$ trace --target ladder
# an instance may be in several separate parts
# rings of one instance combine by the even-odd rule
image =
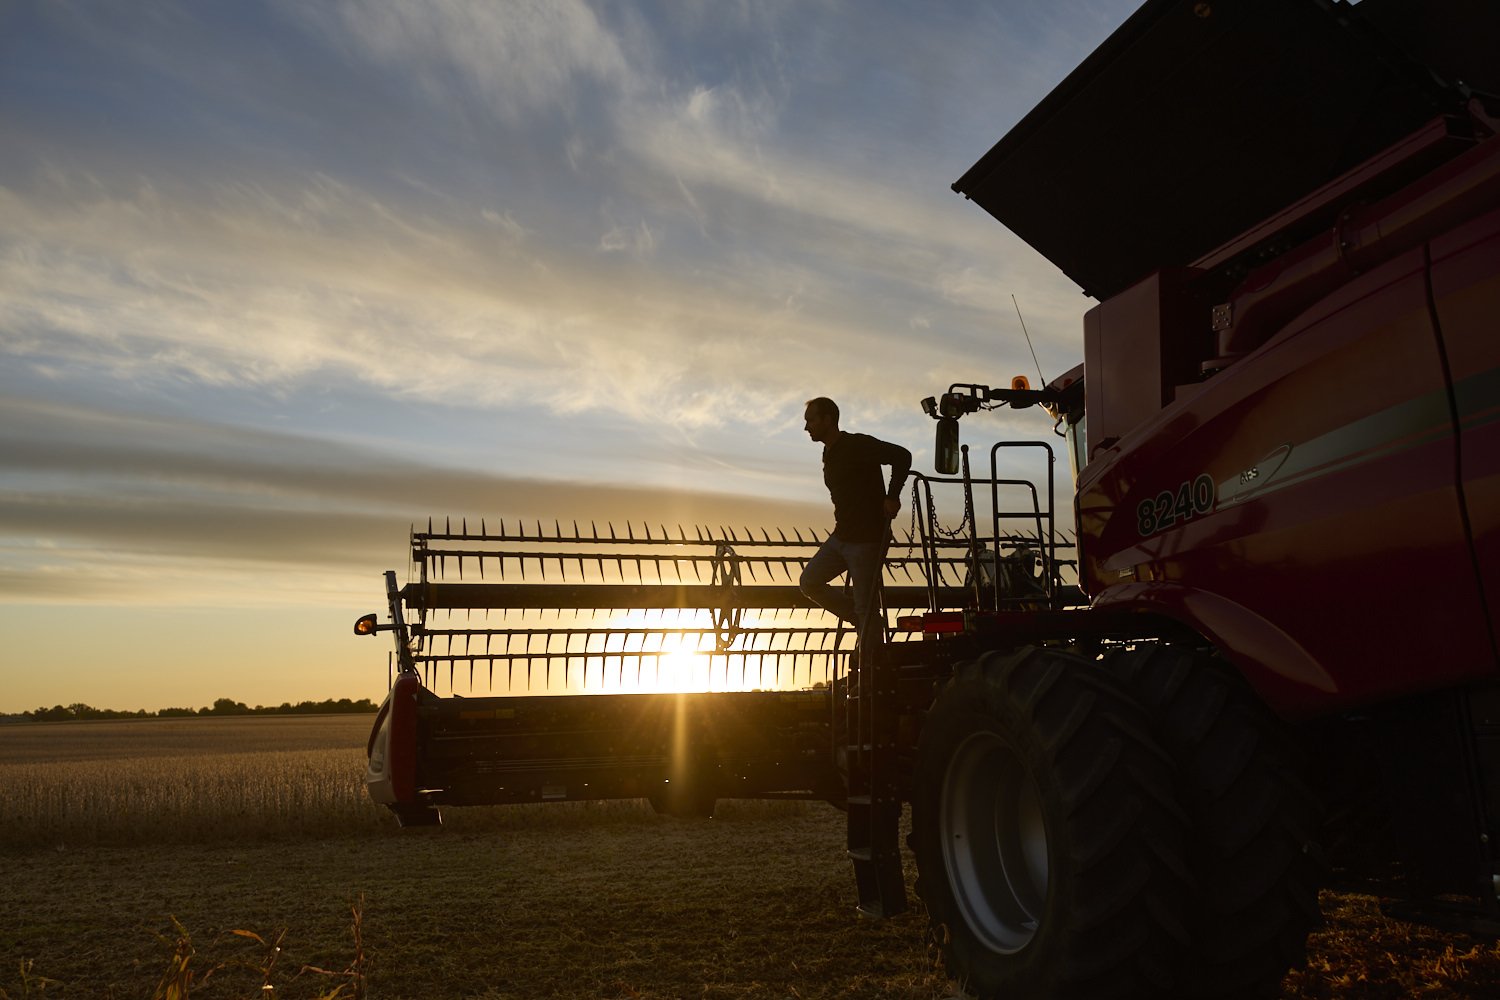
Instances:
[[[850,663],[854,666],[842,687],[834,686],[834,711],[835,762],[842,758],[847,784],[846,848],[855,874],[859,913],[876,918],[892,917],[908,910],[899,838],[902,803],[897,781],[896,751],[898,712],[895,669],[884,654],[885,628],[880,629],[877,641],[861,641]],[[886,621],[883,572],[874,577],[875,594],[868,613]]]

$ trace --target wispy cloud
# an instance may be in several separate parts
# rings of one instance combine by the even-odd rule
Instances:
[[[409,73],[423,81],[423,105],[477,102],[497,115],[487,131],[523,142],[528,115],[568,134],[589,125],[572,177],[512,177],[508,155],[481,207],[424,183],[426,193],[327,163],[315,172],[219,163],[220,176],[205,176],[156,163],[149,173],[92,173],[45,159],[0,191],[0,221],[7,234],[0,259],[0,348],[41,364],[95,366],[142,383],[167,375],[212,384],[293,386],[334,373],[399,394],[576,411],[603,408],[640,422],[720,424],[731,414],[753,427],[800,396],[787,370],[818,371],[829,393],[903,399],[930,392],[907,375],[914,323],[929,331],[921,350],[935,368],[967,368],[975,345],[992,343],[995,323],[1009,321],[1009,294],[1018,290],[1040,337],[1074,341],[1079,300],[1067,283],[941,184],[902,188],[910,173],[840,157],[839,150],[792,142],[786,131],[797,98],[782,61],[708,82],[668,75],[663,45],[639,25],[607,25],[583,4],[422,4],[399,6],[352,3],[285,10],[370,73]],[[761,12],[752,24],[790,50],[798,18]],[[872,361],[856,375],[843,360],[853,352]],[[743,401],[739,408],[693,403],[694,398]]]
[[[628,79],[626,60],[614,36],[603,26],[590,6],[578,0],[510,0],[503,4],[474,3],[463,0],[416,0],[398,5],[366,0],[341,0],[327,5],[285,4],[284,11],[317,27],[326,38],[382,65],[388,72],[416,81],[431,104],[443,109],[465,104],[514,125],[533,115],[566,113],[581,99],[580,91],[590,85],[617,86]]]
[[[12,599],[90,599],[101,596],[160,602],[163,588],[134,592],[130,582],[163,559],[193,566],[195,579],[216,568],[224,579],[217,591],[196,585],[196,601],[211,603],[242,590],[236,572],[258,579],[271,567],[283,567],[338,593],[329,581],[361,568],[404,564],[405,529],[433,515],[492,520],[651,522],[652,527],[764,523],[809,526],[825,518],[820,507],[693,490],[654,489],[606,482],[582,483],[481,474],[399,459],[369,449],[317,438],[25,399],[0,399],[0,562],[0,592]],[[179,592],[176,599],[194,603],[194,595]]]

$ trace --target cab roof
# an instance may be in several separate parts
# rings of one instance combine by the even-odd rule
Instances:
[[[1500,93],[1500,62],[1487,50],[1500,33],[1500,5],[1490,0],[1367,0],[1354,6],[1339,0],[1149,0],[953,185],[1053,262],[1089,295],[1104,300],[1160,267],[1189,264],[1293,201],[1343,173],[1438,115],[1460,108],[1469,87]]]

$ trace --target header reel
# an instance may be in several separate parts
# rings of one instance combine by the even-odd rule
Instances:
[[[797,586],[801,569],[826,538],[820,531],[696,527],[670,531],[663,525],[587,526],[503,521],[492,530],[483,519],[474,530],[462,519],[411,533],[414,579],[398,589],[393,572],[386,576],[393,620],[384,625],[368,614],[355,623],[356,634],[395,631],[400,670],[420,673],[425,685],[536,694],[684,690],[736,690],[824,686],[842,673],[854,646],[854,631],[810,603]],[[931,595],[924,566],[932,557],[908,534],[892,543],[883,578],[887,611],[925,610]],[[963,579],[966,552],[955,542],[939,559],[953,580]],[[959,587],[949,587],[941,599],[963,600]]]

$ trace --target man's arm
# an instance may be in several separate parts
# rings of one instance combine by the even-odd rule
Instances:
[[[872,437],[874,456],[881,465],[889,465],[892,469],[885,500],[885,510],[888,517],[894,518],[900,509],[900,495],[912,463],[911,451],[902,446]]]

